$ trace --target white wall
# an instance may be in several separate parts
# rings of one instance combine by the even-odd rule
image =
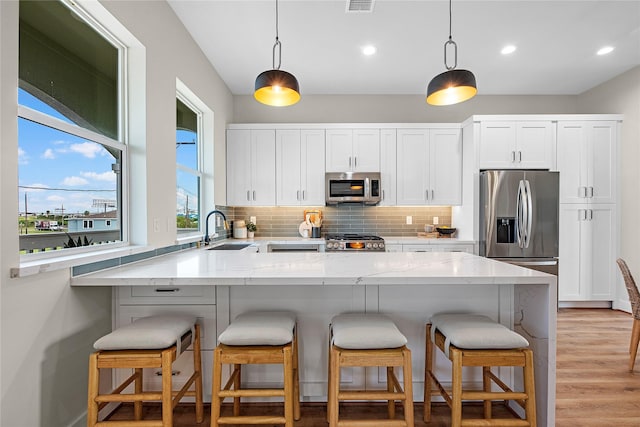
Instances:
[[[111,329],[111,290],[107,288],[73,288],[69,286],[70,272],[65,270],[16,279],[9,278],[10,268],[19,265],[17,227],[18,214],[17,179],[17,113],[18,3],[13,0],[1,0],[0,5],[0,138],[0,282],[0,427],[48,427],[85,425],[87,364],[93,341]],[[175,146],[175,109],[176,79],[180,80],[214,113],[214,125],[205,130],[215,144],[204,149],[209,173],[205,208],[213,205],[213,173],[215,161],[216,201],[221,204],[225,198],[225,163],[224,140],[226,123],[231,121],[233,98],[227,88],[166,3],[162,1],[118,1],[93,4],[90,8],[95,13],[110,13],[127,28],[139,43],[133,49],[132,65],[140,71],[132,81],[132,98],[136,101],[130,112],[132,148],[138,158],[136,173],[140,185],[134,186],[132,197],[142,199],[143,214],[134,218],[134,241],[158,246],[175,244],[175,198],[170,190],[175,185]],[[153,218],[170,219],[169,226],[154,234],[148,226]]]
[[[626,260],[637,281],[640,277],[640,253],[637,246],[640,241],[640,224],[638,212],[640,212],[640,144],[640,66],[586,92],[578,97],[578,113],[613,113],[624,114],[624,120],[622,125],[620,155],[620,189],[621,203],[619,203],[620,220],[620,256]],[[627,294],[621,276],[618,275],[618,284],[617,293],[619,300],[627,301]]]

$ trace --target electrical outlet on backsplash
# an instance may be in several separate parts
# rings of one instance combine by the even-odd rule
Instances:
[[[252,216],[259,218],[260,224],[255,237],[299,237],[298,227],[304,219],[304,211],[312,208],[322,210],[322,235],[329,233],[356,233],[373,234],[383,236],[416,236],[417,232],[423,232],[426,224],[433,224],[433,218],[437,216],[439,225],[451,225],[451,207],[446,206],[438,207],[387,207],[352,205],[345,204],[336,206],[304,207],[238,207],[216,206],[227,214],[229,221],[240,220],[249,220]],[[412,217],[412,224],[408,225],[406,219],[408,215]]]

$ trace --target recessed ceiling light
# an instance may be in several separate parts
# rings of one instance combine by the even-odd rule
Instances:
[[[614,49],[614,47],[610,46],[606,46],[604,47],[603,47],[597,51],[597,55],[605,55],[612,52]]]
[[[508,45],[502,48],[504,49],[501,50],[501,54],[506,55],[510,54],[516,51],[516,49],[517,49],[515,45]]]
[[[370,56],[375,54],[376,52],[376,47],[372,45],[367,45],[362,48],[362,53],[367,56]]]

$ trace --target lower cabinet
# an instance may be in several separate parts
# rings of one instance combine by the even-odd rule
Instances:
[[[609,204],[598,205],[590,204],[561,204],[559,211],[559,254],[558,297],[560,301],[605,301],[614,299],[616,276],[615,260],[617,243],[615,222],[616,218],[615,205]]]
[[[212,385],[211,381],[212,375],[213,351],[215,347],[217,334],[216,321],[215,287],[186,286],[182,288],[134,286],[116,288],[115,317],[115,327],[120,327],[131,323],[138,318],[163,314],[190,314],[195,316],[201,327],[201,341],[204,397],[206,402],[210,401]],[[174,389],[181,387],[192,374],[193,358],[193,353],[190,347],[176,361],[173,366],[173,377]],[[144,385],[146,389],[161,390],[161,377],[158,369],[144,369]],[[133,370],[114,370],[114,383],[121,383]]]
[[[474,253],[474,245],[465,243],[437,244],[430,244],[427,243],[423,244],[402,244],[402,252],[461,252]]]

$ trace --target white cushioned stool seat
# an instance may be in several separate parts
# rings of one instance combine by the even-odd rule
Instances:
[[[334,317],[331,322],[333,337],[332,344],[345,349],[373,349],[396,348],[402,347],[407,343],[407,339],[399,330],[391,319],[382,314],[346,313]]]
[[[154,316],[137,319],[133,323],[121,327],[97,340],[94,344],[95,350],[142,350],[161,349],[176,345],[178,354],[181,353],[180,345],[182,336],[193,328],[196,322],[196,317],[189,315],[163,315],[161,316]]]
[[[432,328],[431,332],[433,341],[435,335],[435,331],[438,330],[446,337],[445,348],[448,355],[450,344],[462,349],[506,349],[523,348],[528,347],[529,343],[523,336],[494,321],[488,317],[483,315],[467,314],[440,314],[432,316],[431,320]]]
[[[296,318],[295,314],[290,312],[275,311],[273,312],[264,311],[262,312],[249,312],[237,316],[219,337],[219,342],[226,345],[235,346],[283,345],[292,342]]]

